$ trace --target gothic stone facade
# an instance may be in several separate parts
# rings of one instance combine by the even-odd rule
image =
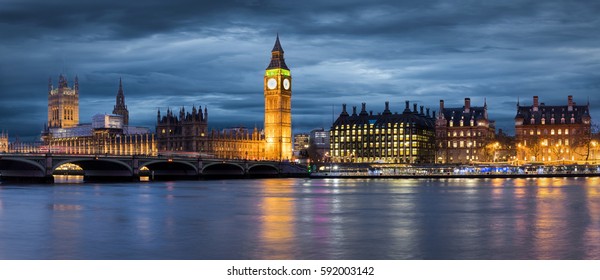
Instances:
[[[61,74],[59,77],[58,87],[54,89],[51,78],[49,79],[48,90],[48,127],[53,128],[64,128],[73,127],[79,124],[79,87],[78,78],[75,77],[73,89],[69,87],[66,77]]]

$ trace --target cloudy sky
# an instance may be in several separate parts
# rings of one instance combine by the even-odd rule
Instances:
[[[461,106],[465,97],[470,97],[474,106],[481,106],[487,97],[490,118],[497,120],[497,127],[513,133],[516,100],[520,98],[522,104],[531,104],[533,94],[547,104],[564,104],[570,94],[579,105],[590,101],[593,119],[600,120],[600,1],[363,1],[299,1],[239,0],[202,1],[194,0],[147,1],[0,0],[0,129],[23,139],[35,140],[47,119],[47,84],[50,76],[56,85],[59,73],[64,73],[71,83],[76,74],[80,80],[80,122],[89,122],[95,113],[111,113],[121,76],[132,124],[154,127],[157,109],[199,106],[209,106],[209,127],[216,128],[244,125],[263,127],[263,76],[277,32],[294,79],[293,102],[293,129],[296,133],[331,125],[332,107],[337,117],[343,102],[352,107],[366,101],[368,110],[381,111],[388,100],[392,111],[402,111],[406,99],[437,110],[440,99],[444,99],[447,107]]]

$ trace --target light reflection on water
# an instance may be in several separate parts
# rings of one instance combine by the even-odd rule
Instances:
[[[520,179],[290,179],[152,182],[113,184],[0,185],[0,259],[600,259],[600,178],[538,178]]]

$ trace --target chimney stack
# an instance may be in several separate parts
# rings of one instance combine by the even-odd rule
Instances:
[[[570,95],[568,97],[568,111],[572,111],[573,110],[573,106],[575,105],[573,101],[573,97],[574,96]]]
[[[464,104],[465,109],[465,113],[469,113],[470,111],[470,98],[466,98],[464,99],[465,105]]]
[[[537,110],[537,106],[538,108],[539,104],[538,96],[534,96],[533,98],[533,102],[534,110],[538,111]]]
[[[383,113],[384,114],[391,114],[390,110],[389,109],[389,101],[386,101],[385,104],[385,109]]]
[[[360,115],[368,115],[367,111],[366,110],[366,103],[362,103],[361,106],[362,107],[361,110]]]

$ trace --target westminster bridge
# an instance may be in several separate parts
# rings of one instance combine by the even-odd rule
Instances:
[[[30,182],[44,182],[51,183],[55,181],[53,175],[62,174],[63,176],[67,172],[58,168],[69,163],[78,166],[82,169],[71,171],[71,175],[84,175],[84,181],[138,181],[142,175],[152,180],[182,179],[223,178],[295,177],[302,177],[307,176],[306,167],[288,162],[237,160],[191,157],[141,156],[82,155],[36,154],[0,154],[0,180],[5,181]]]

